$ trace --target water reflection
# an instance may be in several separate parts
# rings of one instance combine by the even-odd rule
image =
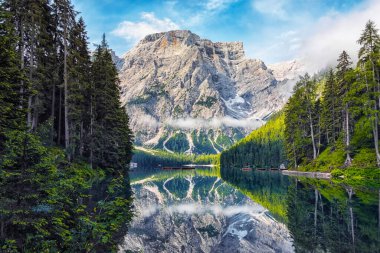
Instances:
[[[324,180],[300,178],[292,178],[275,171],[244,171],[234,168],[216,170],[176,171],[145,171],[132,174],[132,186],[135,193],[135,202],[136,216],[124,241],[120,248],[120,252],[132,251],[157,252],[350,252],[376,253],[380,251],[380,218],[379,187],[351,186]]]
[[[288,230],[285,225],[273,218],[266,208],[253,201],[239,190],[217,177],[214,171],[207,170],[196,170],[198,171],[141,173],[137,175],[132,175],[132,186],[135,193],[135,203],[136,215],[124,242],[120,247],[120,253],[129,250],[137,252],[141,250],[145,252],[293,252],[292,241]]]
[[[300,252],[380,252],[379,210],[379,206],[378,197],[376,191],[368,189],[354,189],[348,186],[333,185],[323,181],[318,183],[306,180],[302,182],[294,182],[289,188],[287,199],[287,207],[288,227],[294,239],[295,248]]]
[[[342,184],[335,184],[326,180],[299,178],[290,178],[277,172],[242,172],[237,169],[221,169],[222,178],[241,190],[247,195],[270,210],[279,219],[285,222],[292,236],[296,252],[364,252],[373,253],[380,252],[380,205],[379,198],[380,190],[376,187],[365,187],[361,186],[353,187]]]

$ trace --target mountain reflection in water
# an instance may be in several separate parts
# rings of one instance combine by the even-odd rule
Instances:
[[[236,170],[221,170],[221,177],[214,171],[208,169],[192,171],[171,171],[137,172],[131,175],[132,186],[135,193],[135,207],[136,215],[123,242],[119,247],[119,252],[372,252],[380,252],[379,197],[378,187],[369,188],[334,185],[330,181],[290,178],[277,172],[243,172]]]

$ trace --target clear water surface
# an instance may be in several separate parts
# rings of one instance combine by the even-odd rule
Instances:
[[[342,184],[335,184],[328,180],[297,178],[285,176],[276,171],[242,171],[238,169],[229,170],[221,175],[218,171],[211,169],[199,169],[188,171],[165,171],[152,169],[131,173],[132,188],[135,194],[135,217],[123,242],[119,247],[119,252],[357,252],[380,253],[380,190],[376,187],[351,186]]]

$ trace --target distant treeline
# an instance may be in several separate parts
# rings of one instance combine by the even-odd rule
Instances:
[[[277,168],[282,164],[286,164],[285,148],[284,143],[284,113],[278,113],[271,118],[265,125],[254,131],[249,135],[227,150],[222,152],[220,156],[221,169],[232,169],[232,167],[236,167],[240,169],[244,166],[248,165],[257,168]]]
[[[192,155],[180,153],[170,153],[165,151],[159,150],[152,150],[144,151],[137,149],[133,150],[133,155],[132,162],[138,163],[138,168],[147,168],[145,169],[157,168],[165,166],[180,166],[188,164],[200,164],[204,165],[213,164],[217,164],[219,160],[218,155]]]

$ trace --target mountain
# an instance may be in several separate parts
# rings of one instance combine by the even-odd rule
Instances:
[[[119,247],[119,252],[251,252],[294,252],[291,236],[285,225],[275,220],[267,209],[250,199],[241,192],[219,178],[210,176],[198,176],[190,173],[177,175],[172,173],[167,175],[155,175],[132,183],[132,187],[135,194],[134,206],[135,215],[123,242]]]
[[[296,72],[300,68],[286,68],[281,72],[274,71],[267,67],[263,61],[246,58],[242,42],[212,42],[186,30],[177,30],[149,35],[143,39],[123,57],[124,63],[119,73],[121,89],[121,99],[131,119],[130,124],[135,134],[136,144],[156,148],[160,148],[170,152],[205,153],[218,153],[231,145],[262,124],[273,113],[281,109],[289,97],[294,80],[289,80],[290,72]]]
[[[273,74],[278,81],[290,80],[294,80],[297,79],[298,75],[304,72],[305,72],[305,66],[299,61],[295,60],[291,60],[291,61],[282,62],[273,64],[269,64],[267,67],[271,69]]]
[[[110,50],[111,56],[114,63],[118,71],[120,71],[124,64],[124,59],[117,56],[115,52],[112,50]]]

